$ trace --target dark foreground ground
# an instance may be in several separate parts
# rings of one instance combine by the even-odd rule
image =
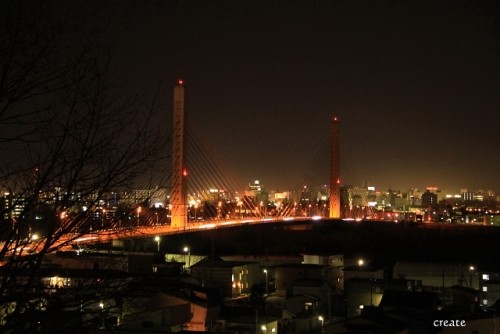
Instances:
[[[281,223],[241,226],[166,237],[166,251],[177,252],[186,245],[190,245],[192,254],[243,255],[250,257],[268,255],[289,255],[294,256],[306,253],[313,253],[329,255],[340,254],[371,257],[396,260],[401,259],[447,261],[475,263],[487,263],[498,262],[500,251],[500,227],[446,224],[429,224],[378,222],[374,221],[354,222],[325,220],[290,224]]]

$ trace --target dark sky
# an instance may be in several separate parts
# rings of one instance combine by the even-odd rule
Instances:
[[[101,9],[103,19],[109,27],[115,49],[115,68],[129,80],[132,90],[143,92],[153,91],[161,82],[166,105],[171,109],[172,89],[179,77],[185,80],[189,121],[217,150],[237,176],[246,182],[257,179],[270,189],[289,189],[295,186],[328,140],[331,115],[339,115],[341,136],[341,178],[360,185],[365,181],[381,190],[433,186],[456,193],[462,188],[500,190],[500,38],[498,1],[237,1],[115,1]]]

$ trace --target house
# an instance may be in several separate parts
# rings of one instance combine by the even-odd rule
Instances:
[[[470,314],[478,312],[480,304],[479,301],[479,292],[477,289],[473,289],[466,287],[456,285],[445,289],[446,298],[449,302],[449,304],[445,305],[445,309],[455,312],[466,313],[470,313]]]
[[[345,294],[347,302],[347,316],[351,317],[360,315],[365,307],[370,306],[378,306],[383,296],[385,284],[384,280],[376,279],[357,278],[353,278],[346,281],[345,288]]]
[[[271,317],[262,316],[258,317],[254,315],[248,315],[230,319],[226,320],[224,331],[226,333],[249,334],[254,334],[258,333],[265,334],[278,334],[278,319]]]
[[[168,331],[173,332],[182,330],[195,331],[210,331],[212,325],[219,317],[221,310],[222,300],[215,290],[202,287],[186,283],[179,283],[182,285],[168,291],[155,292],[152,296],[148,296],[147,292],[138,294],[128,300],[125,310],[124,320],[122,326],[123,330],[147,332]]]
[[[408,279],[421,281],[423,287],[450,287],[456,285],[464,285],[476,288],[478,287],[478,277],[475,269],[471,270],[472,266],[458,263],[442,262],[430,262],[408,261],[399,261],[394,267],[394,277],[402,279]]]
[[[207,288],[190,284],[185,284],[182,290],[183,294],[183,299],[190,301],[190,312],[192,316],[190,320],[185,325],[185,330],[194,331],[211,331],[211,328],[218,318],[221,312],[222,304],[222,300],[218,292],[214,289]]]
[[[283,301],[283,307],[286,312],[287,317],[283,319],[283,327],[289,328],[292,332],[309,331],[319,327],[321,323],[319,319],[319,315],[324,315],[323,311],[320,307],[321,301],[317,298],[313,296],[305,294],[295,294],[294,296],[287,298]]]
[[[289,297],[293,295],[293,287],[295,282],[299,280],[324,280],[326,267],[321,265],[311,264],[304,264],[292,263],[290,264],[283,264],[273,267],[275,278],[275,283],[276,295],[282,297]]]
[[[370,261],[359,259],[356,264],[345,266],[343,269],[344,275],[344,279],[345,285],[347,281],[353,278],[375,279],[379,280],[385,278],[385,264],[380,263],[375,261]]]
[[[218,288],[221,296],[230,298],[237,297],[249,292],[250,288],[254,285],[262,282],[263,275],[258,262],[232,261],[225,261],[219,258],[212,259],[206,258],[191,266],[190,270],[191,276],[199,281],[202,286]]]
[[[415,330],[414,326],[406,321],[402,317],[388,313],[380,312],[380,310],[376,310],[375,312],[356,317],[350,318],[342,322],[338,322],[328,326],[327,333],[331,332],[336,333],[354,333],[361,334],[384,333],[399,334],[422,333],[428,333],[427,331]]]
[[[481,305],[484,309],[488,309],[496,306],[497,308],[500,301],[500,265],[496,260],[495,262],[484,264],[479,264],[477,267],[477,277],[479,282],[480,300]]]
[[[342,291],[344,288],[344,273],[342,269],[345,265],[344,261],[349,262],[349,259],[345,259],[343,254],[329,255],[307,254],[302,254],[303,258],[302,264],[314,264],[324,266],[323,277],[321,277],[333,285],[336,291]]]
[[[180,331],[184,324],[188,323],[191,319],[191,307],[190,302],[178,297],[168,295],[160,292],[149,298],[142,300],[136,298],[127,305],[121,328],[124,330],[136,332],[155,332],[164,331],[171,332]]]
[[[379,305],[383,309],[392,309],[397,308],[409,310],[413,310],[419,312],[430,312],[438,310],[440,303],[438,295],[432,292],[422,291],[408,291],[386,290],[384,293]]]

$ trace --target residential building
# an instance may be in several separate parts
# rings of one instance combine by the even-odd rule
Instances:
[[[227,261],[217,258],[213,259],[209,258],[205,258],[190,267],[190,272],[192,277],[200,281],[202,286],[213,287],[218,289],[222,297],[236,297],[248,292],[250,288],[254,285],[262,282],[262,272],[258,263],[259,262]]]

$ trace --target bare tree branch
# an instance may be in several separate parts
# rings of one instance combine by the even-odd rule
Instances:
[[[17,307],[11,315],[12,320],[22,311],[21,305],[30,304],[31,293],[39,280],[39,270],[45,255],[58,250],[93,228],[95,212],[108,193],[130,187],[152,165],[161,158],[164,142],[151,126],[151,117],[158,109],[156,95],[149,105],[115,85],[110,70],[111,54],[106,46],[101,47],[93,22],[64,20],[43,6],[48,2],[42,1],[32,8],[27,2],[6,0],[0,8],[0,149],[7,154],[0,161],[0,188],[5,192],[0,210],[0,296],[16,296]],[[40,240],[34,238],[33,225],[38,213],[43,213],[43,228]]]

